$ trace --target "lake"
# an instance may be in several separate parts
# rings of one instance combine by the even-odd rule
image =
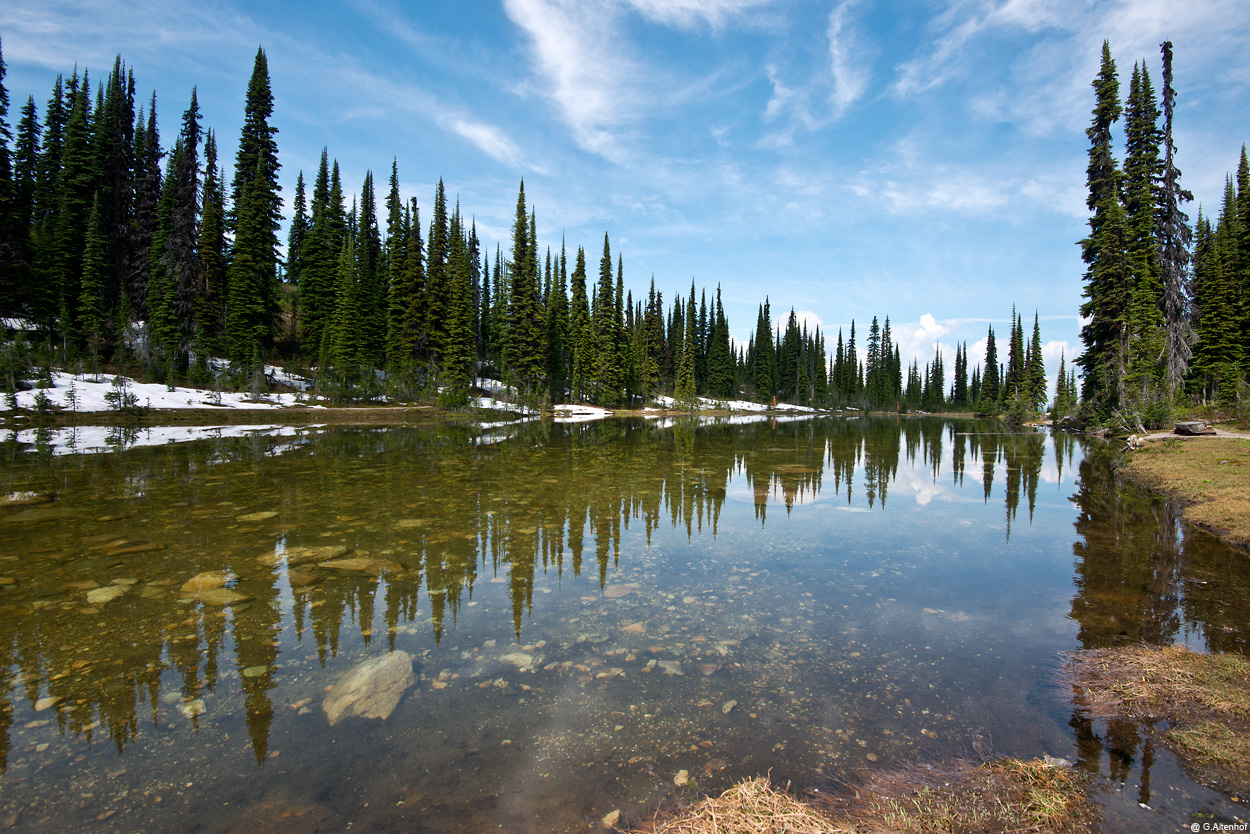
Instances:
[[[18,830],[219,831],[584,831],[614,808],[637,820],[667,797],[719,791],[746,777],[771,773],[774,783],[828,787],[864,768],[956,758],[1063,756],[1097,775],[1106,831],[1174,831],[1202,809],[1230,819],[1246,807],[1195,783],[1133,723],[1089,721],[1058,676],[1063,652],[1140,641],[1246,653],[1250,631],[1250,574],[1245,555],[1180,522],[1177,505],[1137,490],[1114,470],[1116,450],[1061,434],[1013,434],[970,420],[817,417],[809,419],[613,419],[596,422],[261,430],[178,443],[142,431],[113,432],[114,452],[78,454],[75,433],[8,433],[0,452],[0,790],[0,823]],[[357,664],[398,651],[411,656],[416,679],[387,718],[327,720],[326,692]]]

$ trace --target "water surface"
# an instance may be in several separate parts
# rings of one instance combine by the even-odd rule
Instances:
[[[1199,649],[1246,651],[1248,579],[1244,556],[1179,523],[1176,507],[1121,482],[1104,447],[1088,451],[1067,435],[1007,435],[973,421],[820,419],[787,422],[524,424],[490,428],[308,428],[76,456],[26,433],[1,445],[0,552],[0,821],[25,830],[285,830],[580,831],[616,807],[636,817],[675,791],[674,775],[688,771],[687,792],[719,790],[748,775],[822,786],[870,765],[992,755],[1065,756],[1100,775],[1111,830],[1172,829],[1202,807],[1231,816],[1240,806],[1189,781],[1168,754],[1148,746],[1141,727],[1088,721],[1056,678],[1061,652],[1128,641],[1185,642]],[[349,718],[331,727],[321,707],[327,689],[356,663],[398,649],[413,655],[419,679],[386,721]],[[193,575],[222,569],[243,601],[220,606],[194,600],[181,587]],[[308,550],[366,561],[349,571],[301,561]]]

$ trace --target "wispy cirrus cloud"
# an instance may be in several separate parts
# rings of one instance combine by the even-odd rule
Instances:
[[[853,25],[852,14],[860,0],[845,0],[834,7],[829,16],[827,34],[832,89],[830,97],[835,117],[840,117],[851,106],[863,96],[871,78],[871,52],[865,46]]]
[[[740,18],[752,10],[770,5],[774,0],[626,0],[628,5],[652,21],[682,28],[690,28],[704,22],[714,29],[720,29],[730,18]]]
[[[627,33],[630,14],[651,23],[685,31],[706,25],[715,30],[749,19],[751,12],[771,5],[775,0],[618,0],[591,4],[577,0],[504,0],[503,7],[509,19],[525,33],[539,91],[550,99],[578,146],[614,162],[622,162],[630,155],[626,139],[647,116],[670,109],[701,90],[701,85],[683,82],[661,64],[647,60],[629,40]]]

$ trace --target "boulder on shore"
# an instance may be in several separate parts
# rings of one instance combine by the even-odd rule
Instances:
[[[1187,436],[1192,436],[1211,435],[1215,434],[1215,430],[1202,421],[1195,421],[1193,422],[1178,422],[1175,426],[1174,433],[1178,435]]]
[[[323,708],[332,727],[345,716],[358,716],[366,718],[388,718],[404,694],[416,681],[411,655],[403,651],[396,651],[390,654],[369,659],[357,664],[329,691],[323,704]]]

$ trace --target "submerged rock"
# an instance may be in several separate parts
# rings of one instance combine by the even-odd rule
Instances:
[[[262,511],[243,515],[237,517],[237,521],[242,522],[257,522],[271,519],[277,516],[279,512],[273,511]]]
[[[193,596],[201,591],[223,587],[234,579],[234,575],[227,570],[202,572],[186,582],[181,587],[181,593],[185,596]]]
[[[95,589],[87,592],[86,596],[88,603],[95,605],[103,604],[114,600],[124,595],[130,590],[130,586],[115,585]]]
[[[507,663],[517,667],[519,669],[528,669],[533,666],[535,659],[534,655],[527,653],[518,651],[503,655],[499,658],[501,662]]]
[[[619,599],[632,593],[635,589],[628,585],[618,584],[606,586],[603,591],[603,596],[607,599]]]
[[[366,718],[388,718],[405,692],[416,682],[416,676],[412,667],[412,657],[404,651],[396,651],[390,654],[369,659],[356,665],[330,690],[322,706],[331,725],[336,725],[344,716],[358,716]]]
[[[207,605],[223,606],[248,600],[252,597],[227,588],[208,588],[195,593],[192,598]]]
[[[390,560],[378,558],[347,558],[318,562],[318,567],[341,570],[360,571],[378,574],[385,572],[403,572],[402,566]]]
[[[289,570],[287,576],[290,585],[294,588],[303,588],[318,581],[319,577],[314,574],[301,571]]]
[[[205,702],[201,699],[195,699],[177,705],[177,709],[188,719],[193,719],[207,712]]]
[[[44,492],[24,491],[16,491],[6,494],[0,495],[0,507],[7,506],[17,506],[34,505],[52,502],[54,499],[52,495]]]
[[[659,661],[658,665],[666,674],[682,676],[685,674],[679,661],[665,660],[667,661]]]
[[[332,545],[330,546],[300,546],[288,547],[281,553],[270,552],[258,557],[257,562],[266,567],[274,567],[284,560],[288,566],[292,566],[312,562],[319,562],[337,558],[348,552],[348,548],[343,545]]]

